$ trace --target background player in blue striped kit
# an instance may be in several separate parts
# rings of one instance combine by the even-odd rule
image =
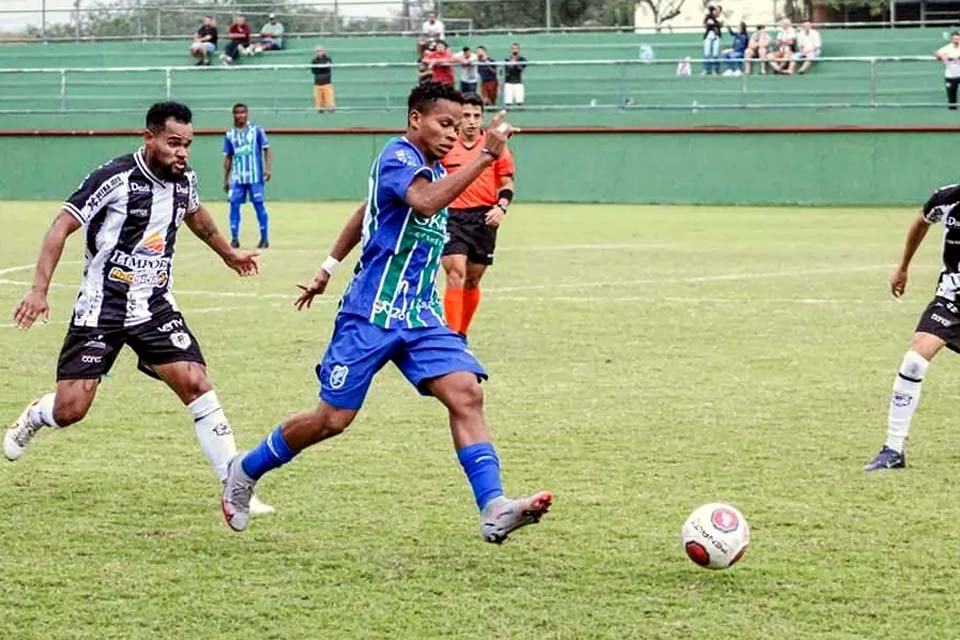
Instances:
[[[546,490],[517,500],[505,497],[501,482],[500,464],[483,411],[483,392],[479,381],[487,375],[461,336],[446,325],[435,281],[447,235],[447,205],[500,156],[513,129],[498,116],[492,121],[482,153],[448,177],[439,160],[455,145],[462,116],[463,97],[454,88],[434,82],[415,87],[408,98],[407,135],[389,141],[371,167],[367,202],[351,216],[312,283],[304,286],[296,305],[301,308],[325,290],[330,275],[356,244],[361,243],[361,257],[344,297],[326,353],[316,369],[321,386],[319,406],[289,417],[248,454],[230,459],[222,506],[227,525],[239,532],[248,526],[249,500],[257,480],[267,472],[284,464],[308,446],[342,433],[356,417],[375,374],[391,360],[422,395],[434,396],[448,408],[450,429],[459,460],[474,492],[481,519],[481,533],[486,542],[501,543],[515,529],[537,522],[550,506],[553,496]]]
[[[268,228],[268,213],[265,206],[264,184],[271,179],[272,155],[267,136],[261,126],[248,121],[248,110],[245,104],[239,103],[233,106],[234,128],[226,132],[224,140],[224,189],[227,193],[230,206],[229,222],[231,233],[231,247],[239,248],[239,230],[241,215],[241,206],[249,197],[256,212],[260,233],[259,249],[269,247]]]

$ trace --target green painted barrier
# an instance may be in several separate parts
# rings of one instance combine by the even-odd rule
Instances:
[[[736,204],[894,205],[919,204],[935,186],[956,182],[956,173],[938,158],[953,157],[956,133],[843,133],[545,134],[516,136],[511,142],[518,162],[518,198],[525,201],[564,202]],[[268,199],[296,201],[325,200],[360,200],[365,194],[369,165],[388,135],[275,135],[271,142],[275,153],[274,178],[267,188]],[[137,148],[138,139],[123,137],[0,137],[0,151],[6,168],[0,175],[0,199],[63,199],[79,183],[85,173],[107,159]],[[199,173],[202,197],[211,200],[223,199],[221,141],[218,136],[200,136],[195,141],[191,163]]]

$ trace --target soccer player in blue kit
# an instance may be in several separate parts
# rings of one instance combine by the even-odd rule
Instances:
[[[552,494],[544,491],[517,500],[505,497],[501,483],[499,462],[483,412],[483,394],[480,382],[487,374],[468,348],[465,339],[445,325],[436,280],[446,239],[447,206],[505,151],[507,139],[515,130],[498,115],[490,126],[483,153],[448,177],[439,160],[457,143],[463,98],[452,86],[428,82],[413,89],[408,99],[407,135],[389,141],[371,167],[367,200],[349,219],[310,285],[299,285],[303,292],[296,302],[297,308],[309,307],[314,296],[323,293],[334,270],[356,244],[361,244],[361,256],[342,300],[333,335],[317,372],[320,383],[320,403],[316,408],[289,416],[252,451],[231,458],[221,507],[228,526],[240,532],[248,526],[250,498],[256,483],[265,473],[286,463],[310,445],[342,433],[355,419],[375,374],[391,360],[422,395],[433,395],[447,407],[456,453],[474,492],[481,519],[481,534],[487,542],[502,543],[513,530],[539,521],[551,505]]]
[[[248,110],[245,104],[239,103],[232,108],[234,128],[226,132],[224,139],[224,189],[228,196],[230,208],[229,219],[232,248],[239,248],[239,231],[241,216],[241,207],[249,196],[256,213],[260,234],[259,248],[268,248],[268,214],[265,204],[265,182],[270,180],[272,173],[272,154],[267,137],[262,127],[248,121]]]

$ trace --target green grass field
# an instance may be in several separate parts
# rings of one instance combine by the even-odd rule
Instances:
[[[887,295],[887,276],[913,212],[905,210],[519,205],[508,216],[470,342],[491,373],[486,402],[510,492],[553,489],[557,501],[548,518],[499,547],[481,542],[472,496],[457,464],[440,404],[417,396],[393,368],[381,373],[356,424],[340,439],[319,445],[261,483],[259,492],[279,510],[241,535],[230,532],[219,515],[219,487],[195,441],[191,419],[168,389],[136,372],[132,352],[124,352],[86,421],[61,432],[43,431],[22,461],[0,465],[0,638],[610,638],[956,638],[960,613],[955,485],[960,463],[960,437],[951,418],[960,364],[947,352],[932,366],[913,432],[907,472],[867,476],[860,470],[882,443],[890,385],[919,313],[933,293],[939,237],[933,232],[918,256],[907,297],[899,304]],[[314,365],[324,350],[347,273],[338,273],[330,297],[308,312],[294,312],[295,283],[311,277],[352,204],[273,204],[273,236],[260,279],[239,281],[184,228],[176,265],[177,298],[208,359],[210,373],[242,447],[251,447],[284,416],[315,403]],[[1,414],[11,421],[31,397],[48,390],[79,279],[81,243],[73,239],[54,281],[51,323],[21,334],[4,317],[0,331]],[[726,572],[707,572],[687,561],[678,542],[679,528],[691,508],[718,499],[739,506],[752,524],[752,546],[741,564]],[[39,240],[57,205],[1,202],[0,310],[7,315],[24,291]],[[244,240],[254,240],[253,215],[248,212]]]

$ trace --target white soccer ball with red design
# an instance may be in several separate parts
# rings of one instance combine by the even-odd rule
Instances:
[[[693,511],[683,526],[681,534],[681,543],[688,557],[695,563],[703,567],[716,570],[728,568],[740,560],[746,551],[749,544],[750,533],[748,523],[740,511],[730,505],[719,503],[711,503],[702,506]]]

